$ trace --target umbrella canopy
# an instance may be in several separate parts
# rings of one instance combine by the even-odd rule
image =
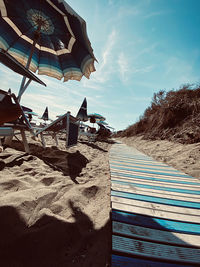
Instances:
[[[83,75],[88,78],[95,69],[94,64],[95,59],[91,45],[87,35],[85,21],[63,0],[22,0],[18,1],[0,0],[0,10],[1,14],[0,21],[0,47],[6,51],[24,66],[34,72],[38,71],[38,74],[46,75],[60,79],[64,78],[64,81],[70,80],[80,80]]]
[[[93,123],[106,120],[106,118],[101,115],[97,113],[91,113],[93,114],[88,114],[88,118],[89,118],[91,123]]]
[[[87,110],[87,102],[86,98],[84,98],[83,102],[76,116],[76,118],[77,118],[82,121],[88,121]]]

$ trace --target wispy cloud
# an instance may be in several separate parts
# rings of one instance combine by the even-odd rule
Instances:
[[[131,72],[133,73],[131,74],[142,73],[147,73],[152,71],[154,67],[154,65],[151,65],[147,66],[138,68],[134,67],[133,67]]]
[[[83,82],[83,86],[92,88],[98,90],[99,90],[102,88],[100,84],[103,84],[109,80],[110,76],[113,71],[113,62],[114,56],[113,52],[115,44],[116,44],[117,36],[117,32],[114,28],[110,33],[107,38],[107,40],[103,49],[102,54],[99,60],[99,64],[97,64],[96,68],[96,72],[91,75],[91,79],[88,81],[89,80],[84,80]]]
[[[122,82],[126,82],[128,78],[128,73],[130,73],[130,70],[128,60],[124,53],[125,52],[121,52],[118,57],[118,60],[117,61],[119,69],[120,77],[122,81]]]
[[[116,42],[117,33],[115,29],[113,29],[109,35],[104,50],[102,54],[102,63],[101,63],[98,71],[101,72],[107,67],[111,60],[112,50]]]

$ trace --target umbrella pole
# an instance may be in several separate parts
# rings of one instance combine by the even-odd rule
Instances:
[[[39,32],[40,28],[39,26],[37,30],[36,30],[34,39],[33,43],[31,47],[31,51],[26,65],[26,69],[29,69],[31,61],[33,54],[36,44],[37,41],[39,37]],[[20,101],[21,97],[24,92],[28,86],[30,84],[31,80],[29,80],[29,84],[28,82],[27,86],[24,86],[26,79],[26,78],[27,77],[23,76],[21,84],[19,91],[18,96],[17,98],[20,103]]]

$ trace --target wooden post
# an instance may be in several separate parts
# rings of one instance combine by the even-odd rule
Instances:
[[[68,147],[69,132],[70,120],[70,112],[67,112],[66,125],[66,147]]]
[[[24,148],[26,153],[30,153],[29,145],[28,144],[24,129],[20,129],[23,143],[24,144]]]
[[[43,133],[41,131],[40,135],[43,147],[45,148],[46,146],[45,139]]]

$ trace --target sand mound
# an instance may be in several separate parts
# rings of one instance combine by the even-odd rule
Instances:
[[[81,142],[75,147],[66,150],[64,140],[59,140],[59,147],[52,146],[45,149],[42,148],[40,143],[29,138],[31,154],[26,154],[23,150],[23,145],[19,142],[13,142],[12,148],[7,147],[0,155],[0,232],[0,266],[25,267],[39,266],[46,267],[83,266],[87,267],[92,266],[106,266],[109,262],[111,237],[109,216],[110,208],[110,178],[108,156],[108,152],[111,144],[104,142],[97,142],[91,144],[87,142]],[[50,139],[48,144],[52,144]]]

